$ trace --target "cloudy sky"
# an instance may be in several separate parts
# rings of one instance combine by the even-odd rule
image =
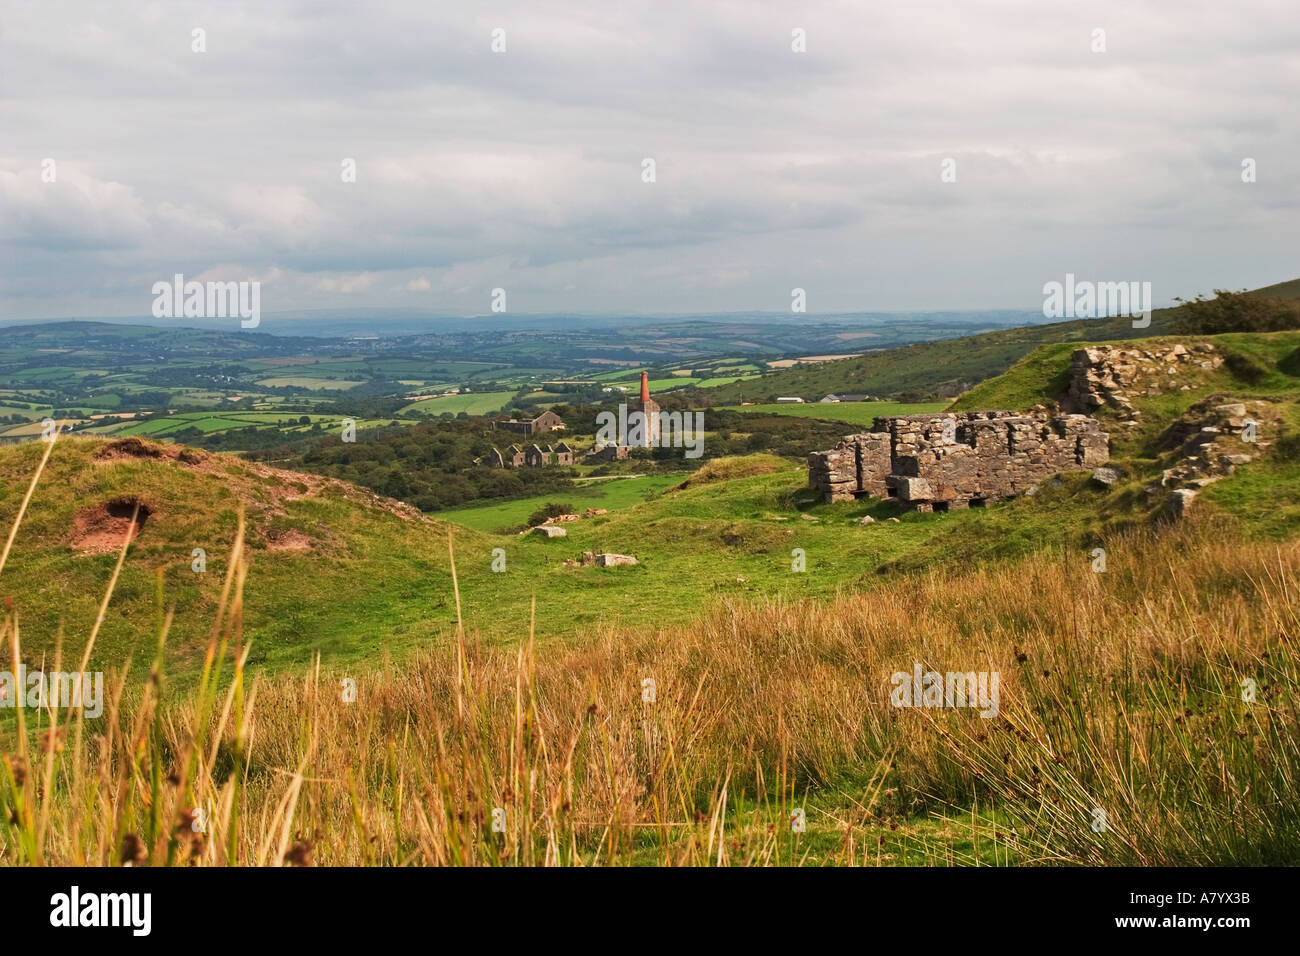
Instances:
[[[1043,284],[1071,272],[1084,279],[1152,281],[1157,304],[1217,287],[1253,287],[1300,276],[1300,10],[1295,0],[1094,3],[1045,0],[913,0],[897,2],[485,2],[79,2],[0,0],[0,317],[148,315],[152,283],[172,277],[261,280],[263,311],[403,306],[451,316],[487,313],[492,288],[506,288],[510,313],[789,310],[792,287],[805,288],[809,312],[903,309],[1040,308]],[[1244,159],[1254,159],[1257,182],[1242,183]],[[343,182],[344,160],[356,160],[356,182]],[[944,160],[955,160],[956,182],[943,182]],[[643,182],[644,159],[655,160],[655,182]],[[206,52],[194,52],[194,29],[205,30]],[[794,51],[793,30],[804,30],[807,52]],[[495,29],[504,31],[505,52],[491,50]]]

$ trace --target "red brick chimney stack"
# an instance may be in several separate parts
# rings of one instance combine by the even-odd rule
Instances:
[[[642,370],[641,377],[640,399],[643,404],[650,400],[650,396],[648,380],[648,373]]]

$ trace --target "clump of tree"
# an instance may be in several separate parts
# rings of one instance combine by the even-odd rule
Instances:
[[[1268,332],[1300,329],[1300,302],[1264,296],[1246,291],[1232,292],[1225,290],[1215,290],[1213,299],[1199,296],[1191,300],[1176,299],[1180,306],[1171,319],[1171,331],[1181,334],[1202,334],[1209,335],[1236,332]]]
[[[484,498],[512,498],[544,494],[572,488],[572,468],[536,468],[502,469],[474,463],[487,457],[494,443],[501,448],[516,439],[508,433],[492,433],[482,417],[409,427],[383,427],[360,431],[355,442],[343,442],[338,434],[316,437],[308,447],[292,449],[281,459],[281,448],[261,452],[254,457],[277,457],[284,467],[327,475],[362,485],[380,494],[410,503],[429,513]]]

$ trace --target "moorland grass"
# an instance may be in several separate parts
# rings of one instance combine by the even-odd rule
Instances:
[[[297,674],[252,675],[240,625],[247,561],[230,561],[197,685],[179,693],[168,683],[162,656],[172,615],[158,616],[153,669],[110,673],[111,698],[100,720],[51,708],[23,714],[0,741],[0,861],[18,864],[358,865],[1289,864],[1300,862],[1300,817],[1292,797],[1300,758],[1296,708],[1300,546],[1244,543],[1209,523],[1127,535],[1112,544],[1104,574],[1068,554],[980,570],[905,574],[885,590],[822,602],[780,599],[724,600],[690,626],[608,630],[579,645],[538,644],[533,633],[515,647],[490,646],[459,624],[455,643],[363,669],[307,668]],[[890,702],[890,675],[916,664],[939,670],[989,670],[1002,675],[999,713],[991,720],[968,710],[897,709]],[[18,620],[9,612],[2,629],[15,663],[22,655]],[[807,817],[806,831],[793,832],[796,809]],[[242,522],[232,544],[245,555]]]

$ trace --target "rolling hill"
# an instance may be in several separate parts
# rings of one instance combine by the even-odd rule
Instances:
[[[1071,343],[1077,346],[1089,342],[1145,338],[1171,332],[1184,313],[1184,306],[1153,311],[1149,328],[1134,329],[1130,317],[1085,319],[991,331],[955,339],[922,343],[874,352],[853,358],[771,372],[751,381],[695,391],[691,397],[696,401],[726,406],[740,401],[771,402],[778,396],[800,396],[811,401],[829,393],[851,391],[883,396],[955,395],[1002,373],[1042,344]],[[1253,295],[1287,301],[1300,300],[1300,278],[1254,290]]]

